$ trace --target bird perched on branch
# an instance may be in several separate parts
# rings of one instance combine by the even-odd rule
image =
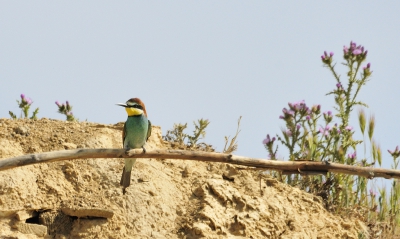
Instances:
[[[128,117],[125,123],[122,135],[123,143],[123,147],[127,150],[132,149],[143,148],[143,153],[147,152],[144,146],[151,134],[151,123],[148,119],[146,109],[144,103],[138,98],[131,98],[125,103],[118,103],[117,105],[124,107],[128,115]],[[122,174],[120,185],[123,186],[123,194],[127,193],[126,192],[126,188],[130,185],[131,175],[132,168],[136,161],[136,159],[132,158],[125,158],[125,163]]]

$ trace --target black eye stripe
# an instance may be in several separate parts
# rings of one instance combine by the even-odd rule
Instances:
[[[140,105],[136,104],[134,105],[127,105],[127,108],[135,108],[143,110],[143,107]]]

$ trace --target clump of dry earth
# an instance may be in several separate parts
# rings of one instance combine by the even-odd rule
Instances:
[[[220,163],[212,163],[167,159],[138,159],[132,174],[132,183],[124,196],[119,185],[120,174],[123,167],[123,159],[81,159],[20,167],[10,170],[0,171],[0,234],[1,238],[156,238],[331,238],[358,238],[359,233],[363,233],[365,227],[359,220],[338,217],[326,211],[320,198],[266,177],[260,178],[256,171],[240,170],[236,166]],[[108,125],[86,122],[67,122],[43,118],[37,121],[0,119],[0,160],[25,154],[80,148],[120,148],[122,124]],[[157,148],[171,148],[171,144],[162,140],[160,127],[153,126],[153,133],[147,146],[149,150]]]

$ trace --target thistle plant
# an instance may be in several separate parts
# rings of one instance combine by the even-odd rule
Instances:
[[[279,143],[287,148],[289,153],[288,160],[306,160],[332,162],[365,167],[374,166],[377,161],[380,166],[382,162],[382,155],[380,147],[373,138],[375,119],[372,115],[367,122],[367,118],[363,110],[359,110],[359,122],[364,141],[354,139],[355,128],[349,124],[351,113],[356,107],[368,107],[365,103],[357,99],[359,92],[368,81],[372,73],[370,63],[365,64],[368,52],[362,46],[350,41],[349,46],[344,46],[343,51],[344,65],[347,69],[346,79],[342,79],[336,71],[336,65],[333,60],[334,53],[325,51],[321,57],[322,63],[333,75],[335,82],[334,89],[326,94],[333,96],[335,104],[334,110],[330,110],[323,112],[320,105],[309,106],[303,101],[288,103],[288,107],[283,108],[283,113],[279,118],[283,121],[285,126],[281,129],[281,133],[272,138],[268,135],[263,141],[263,145],[267,149],[270,159],[277,159],[277,147],[274,143]],[[355,208],[363,208],[357,211],[362,212],[364,216],[371,218],[371,210],[375,212],[377,207],[375,191],[367,190],[367,179],[361,177],[328,173],[321,176],[309,176],[291,175],[279,178],[291,185],[299,187],[311,193],[321,196],[325,201],[327,208],[340,213],[348,213]],[[364,142],[364,155],[357,152],[357,146],[365,141],[366,133],[370,143],[370,155],[366,151],[366,145]]]
[[[36,108],[33,112],[31,117],[29,117],[29,110],[33,102],[29,97],[27,97],[23,94],[21,94],[20,97],[21,97],[21,101],[17,100],[18,105],[21,110],[21,113],[20,118],[24,118],[27,119],[28,117],[35,120],[37,119],[37,115],[39,112],[39,108]],[[9,111],[9,115],[14,119],[17,119],[17,116],[11,111]],[[23,117],[22,115],[23,113]]]
[[[76,121],[76,120],[73,114],[72,109],[72,104],[71,106],[67,100],[65,104],[64,103],[60,104],[57,100],[55,103],[58,107],[58,113],[63,114],[66,116],[66,120],[69,121]]]

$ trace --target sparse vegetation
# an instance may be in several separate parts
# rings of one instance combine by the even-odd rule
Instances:
[[[20,118],[24,118],[27,119],[27,118],[36,120],[37,119],[37,115],[39,112],[39,108],[36,108],[33,112],[31,117],[29,117],[29,110],[33,102],[29,97],[27,97],[23,94],[21,94],[20,97],[21,97],[21,101],[17,100],[18,105],[21,110]],[[17,116],[11,111],[9,111],[9,115],[14,119],[17,119]]]
[[[192,135],[187,134],[184,132],[187,127],[187,123],[183,124],[179,123],[173,125],[173,129],[167,131],[165,136],[163,136],[163,139],[170,142],[175,146],[181,148],[185,148],[201,150],[208,151],[214,151],[212,146],[205,143],[198,143],[199,140],[205,137],[206,133],[206,129],[210,122],[206,119],[200,119],[196,122],[197,121],[193,121],[195,128]]]
[[[223,153],[225,153],[229,154],[237,150],[238,146],[237,139],[238,135],[240,132],[240,123],[242,116],[240,116],[238,120],[238,123],[236,132],[234,137],[229,141],[230,136],[225,136],[225,145],[223,151]],[[229,142],[229,146],[228,144]]]
[[[363,66],[368,52],[361,45],[351,42],[349,46],[344,46],[343,55],[345,61],[343,65],[347,67],[347,82],[343,81],[337,72],[333,60],[334,53],[325,52],[321,57],[323,63],[332,73],[336,82],[335,88],[326,95],[334,95],[335,104],[334,111],[327,111],[321,114],[321,105],[315,105],[310,107],[303,101],[288,104],[289,108],[284,108],[283,113],[280,117],[285,123],[285,127],[281,129],[281,135],[276,135],[277,141],[288,149],[290,161],[299,160],[308,160],[330,162],[367,167],[382,166],[382,154],[380,146],[373,137],[375,126],[375,118],[372,114],[367,122],[365,112],[361,108],[358,115],[360,129],[364,139],[360,140],[354,139],[355,130],[349,123],[351,113],[356,106],[361,107],[367,107],[366,103],[356,100],[361,89],[368,81],[372,73],[370,63]],[[376,184],[369,184],[366,178],[348,175],[327,173],[326,175],[312,176],[291,175],[287,176],[271,173],[276,177],[292,186],[296,186],[308,192],[321,196],[324,200],[327,209],[342,215],[352,215],[363,218],[370,226],[373,236],[394,234],[400,222],[399,203],[400,187],[395,179],[393,182],[391,192],[388,198],[385,188],[379,189],[380,196],[375,195],[377,190],[372,187]],[[263,143],[269,154],[270,159],[277,160],[277,145],[275,146],[275,137],[267,136]],[[398,148],[394,151],[389,151],[393,158],[394,164],[392,168],[397,168],[399,153]],[[357,146],[364,143],[364,155],[357,154]],[[371,153],[367,154],[367,144],[370,148]],[[365,132],[368,137],[368,145],[365,139]]]
[[[63,114],[66,116],[66,120],[69,121],[76,121],[76,119],[74,117],[72,110],[72,105],[69,104],[69,101],[66,101],[65,105],[64,103],[60,104],[57,100],[55,103],[58,107],[58,113]]]

